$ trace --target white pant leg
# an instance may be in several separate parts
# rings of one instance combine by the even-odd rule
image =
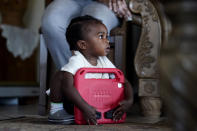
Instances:
[[[86,15],[84,14],[90,15],[103,21],[104,25],[105,24],[109,31],[113,28],[118,25],[118,20],[114,13],[106,6],[97,2],[93,2],[90,0],[54,0],[47,8],[45,12],[42,20],[42,24],[41,26],[43,34],[47,47],[48,48],[53,60],[55,63],[57,68],[60,69],[61,67],[67,63],[71,55],[70,48],[65,36],[66,29],[71,19],[77,16],[82,15]],[[82,8],[85,7],[84,9]]]
[[[53,60],[56,65],[57,68],[59,69],[68,62],[69,59],[71,55],[71,52],[65,36],[66,29],[71,19],[77,16],[79,16],[81,11],[83,2],[84,2],[85,5],[87,2],[87,0],[82,0],[78,2],[77,0],[54,0],[46,9],[42,19],[42,24],[41,26],[43,34],[47,47],[48,48]]]
[[[89,15],[101,20],[106,26],[108,30],[109,33],[110,31],[110,30],[117,26],[118,26],[119,22],[118,18],[116,16],[113,11],[112,11],[105,5],[97,2],[93,2],[84,7],[82,13],[81,12],[82,17],[84,15]]]

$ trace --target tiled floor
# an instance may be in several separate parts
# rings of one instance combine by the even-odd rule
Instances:
[[[121,124],[107,124],[95,126],[96,125],[60,125],[49,123],[47,120],[47,116],[41,116],[37,115],[38,111],[37,104],[30,104],[26,105],[23,105],[19,106],[15,105],[9,106],[1,106],[0,104],[0,131],[53,131],[104,131],[155,131],[170,131],[171,129],[168,122],[166,118],[154,119],[148,119],[143,117],[139,115],[139,111],[137,106],[134,107],[128,115],[125,123]]]
[[[37,102],[30,102],[32,103],[30,104],[20,105],[16,104],[19,102],[12,102],[14,101],[16,100],[12,100],[12,101],[11,103],[9,99],[9,101],[8,104],[3,103],[3,105],[1,101],[0,107],[0,121],[7,119],[9,119],[23,117],[26,115],[37,115],[38,113],[38,108],[37,104],[38,106]],[[1,98],[0,100],[2,101],[2,100]],[[6,99],[3,99],[3,101],[4,100]],[[36,100],[37,101],[37,97]]]
[[[39,114],[37,112],[37,105],[31,105],[17,106],[15,105],[7,106],[3,105],[5,106],[0,106],[0,121],[2,120],[15,118],[27,116],[25,115],[35,115]]]

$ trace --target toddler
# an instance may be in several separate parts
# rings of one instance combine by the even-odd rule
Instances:
[[[85,67],[102,68],[115,68],[115,67],[106,56],[109,53],[110,49],[108,38],[107,39],[108,34],[106,26],[99,20],[87,15],[72,19],[67,29],[66,33],[66,37],[68,42],[70,46],[70,49],[74,51],[74,55],[70,58],[68,64],[64,65],[61,69],[61,71],[56,72],[50,83],[50,97],[51,105],[49,117],[49,121],[56,122],[63,122],[69,124],[74,121],[73,113],[74,105],[78,107],[83,113],[85,120],[90,124],[97,124],[96,115],[96,109],[85,102],[78,92],[74,86],[74,76],[78,69]],[[129,109],[133,102],[133,94],[132,87],[126,79],[125,81],[125,100],[121,101],[118,107],[113,114],[113,118],[115,121],[121,119],[122,115]],[[101,78],[102,76],[96,76]]]

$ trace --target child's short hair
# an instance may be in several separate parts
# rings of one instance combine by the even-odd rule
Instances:
[[[84,34],[86,34],[86,32],[85,31],[89,24],[103,24],[102,21],[99,20],[88,15],[84,15],[86,16],[80,16],[73,19],[71,21],[68,27],[67,28],[66,34],[66,38],[70,46],[70,50],[75,50],[79,49],[77,47],[77,41],[80,40],[84,40]]]

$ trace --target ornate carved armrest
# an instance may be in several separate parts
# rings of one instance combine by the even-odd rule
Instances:
[[[135,22],[134,23],[140,24],[141,22],[141,34],[134,61],[136,73],[139,78],[139,96],[141,100],[141,102],[142,112],[144,116],[158,118],[160,115],[161,102],[160,98],[159,87],[159,72],[158,68],[160,52],[162,37],[162,31],[160,18],[154,4],[149,0],[130,0],[129,7],[132,13],[138,14],[142,17],[133,17]]]

